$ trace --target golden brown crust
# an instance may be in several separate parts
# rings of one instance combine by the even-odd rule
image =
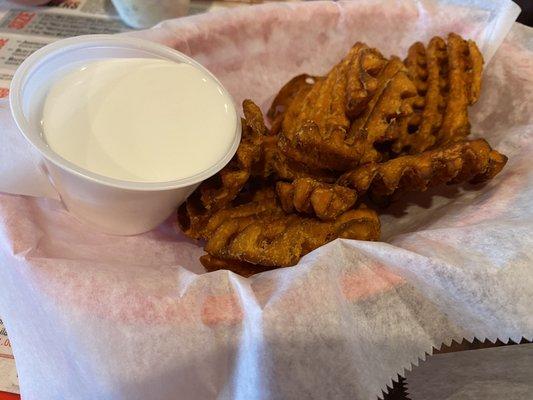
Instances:
[[[201,238],[206,240],[210,238],[219,227],[223,223],[227,220],[241,218],[252,218],[261,213],[273,210],[279,212],[280,208],[277,202],[275,192],[273,188],[269,187],[264,190],[259,191],[259,193],[254,193],[249,202],[234,207],[230,207],[220,210],[212,215],[211,215],[201,232],[202,233]]]
[[[370,48],[362,43],[356,43],[353,48],[354,56],[350,59],[347,73],[346,96],[346,114],[348,118],[353,119],[360,115],[366,108],[368,103],[378,88],[379,83],[377,78],[387,62],[378,50]]]
[[[301,97],[305,96],[316,82],[322,79],[321,77],[308,75],[309,74],[302,74],[293,78],[282,87],[274,99],[267,113],[267,116],[272,123],[271,132],[274,135],[278,135],[284,115],[289,106],[297,96]]]
[[[254,164],[259,162],[261,155],[261,145],[268,132],[264,122],[261,110],[250,100],[244,100],[243,105],[244,117],[242,121],[242,135],[241,142],[235,155],[227,166],[214,176],[201,183],[196,190],[178,210],[178,223],[183,232],[188,236],[195,239],[202,238],[202,233],[206,222],[213,213],[230,205],[249,180]]]
[[[435,143],[436,135],[442,123],[442,117],[445,107],[445,99],[441,93],[442,87],[445,83],[445,78],[441,78],[441,67],[443,62],[447,62],[446,43],[440,37],[435,37],[430,42],[426,51],[422,43],[416,43],[409,49],[408,56],[405,62],[411,76],[414,80],[417,89],[418,97],[413,101],[414,114],[403,119],[399,126],[400,131],[393,148],[396,152],[401,153],[406,147],[413,152],[423,151]]]
[[[391,141],[397,138],[397,125],[401,119],[413,114],[412,102],[416,93],[416,88],[411,80],[403,63],[396,57],[392,57],[386,64],[378,78],[378,86],[374,95],[370,101],[366,110],[360,117],[354,121],[351,127],[351,137],[355,138],[355,146],[360,148],[360,155],[359,164],[381,160],[381,154],[376,150],[375,145],[387,141]]]
[[[481,87],[481,80],[484,62],[482,54],[474,41],[468,39],[468,57],[466,61],[466,77],[469,102],[470,105],[476,103],[479,98]]]
[[[468,120],[468,113],[467,109],[469,102],[467,87],[468,82],[466,73],[467,61],[465,56],[468,48],[467,42],[463,40],[460,36],[453,34],[448,35],[448,67],[449,85],[446,108],[444,115],[442,125],[439,134],[438,142],[446,143],[457,139],[466,137],[470,132],[470,124]]]
[[[181,231],[187,236],[192,239],[196,239],[197,240],[202,238],[202,231],[209,220],[210,214],[201,204],[199,197],[199,192],[196,191],[183,202],[178,209],[177,214],[177,223]]]
[[[310,178],[299,178],[290,183],[281,181],[277,182],[276,189],[277,196],[284,211],[288,213],[298,212],[317,216],[320,220],[333,220],[343,213],[353,207],[357,199],[357,193],[353,190],[339,185],[323,183]]]
[[[287,214],[279,208],[265,211],[257,214],[225,219],[212,234],[206,243],[205,250],[210,254],[218,258],[242,261],[265,266],[288,266],[295,265],[303,255],[337,238],[344,238],[364,240],[378,240],[380,229],[379,218],[375,212],[366,208],[351,210],[343,214],[333,221],[323,221],[294,214]]]
[[[322,182],[334,182],[336,179],[336,174],[326,170],[313,169],[304,164],[289,158],[282,152],[278,146],[278,137],[271,136],[263,140],[261,161],[257,163],[252,175],[264,178],[273,177],[280,180],[291,181],[295,179],[309,177]]]
[[[388,196],[397,191],[425,191],[427,188],[441,184],[468,182],[477,183],[485,181],[492,178],[501,171],[507,160],[505,156],[492,149],[484,139],[469,141],[459,142],[417,155],[402,156],[384,163],[369,163],[339,177],[338,184],[355,189],[360,196],[369,191],[371,195],[382,196]]]
[[[259,265],[255,265],[247,262],[235,260],[230,260],[217,258],[209,254],[207,254],[200,257],[200,261],[205,268],[208,272],[212,272],[218,270],[229,270],[244,277],[249,277],[255,274],[266,271],[274,269],[276,267],[267,267]]]
[[[432,38],[426,49],[422,43],[418,42],[412,45],[405,61],[408,71],[416,86],[418,95],[413,103],[414,115],[403,118],[398,127],[397,139],[393,146],[394,152],[415,154],[439,145],[461,140],[470,133],[470,125],[468,119],[468,107],[477,101],[481,86],[481,78],[483,66],[483,59],[479,50],[473,41],[466,41],[456,34],[450,33],[446,41],[439,37]]]
[[[315,169],[336,168],[350,158],[351,149],[344,144],[344,139],[349,126],[349,122],[345,114],[346,62],[341,62],[327,75],[325,79],[315,84],[305,96],[298,97],[292,101],[284,116],[278,144],[283,153],[294,160]]]
[[[249,179],[253,165],[259,161],[261,156],[261,145],[267,133],[267,129],[265,125],[262,113],[258,106],[254,104],[250,99],[243,102],[243,109],[245,117],[242,121],[242,139],[235,155],[229,164],[213,177],[202,183],[198,189],[203,207],[209,210],[215,211],[226,206],[233,200]]]
[[[417,93],[402,62],[396,56],[387,61],[378,51],[360,43],[356,43],[345,58],[331,70],[325,78],[316,83],[303,95],[297,95],[290,104],[283,118],[278,145],[285,155],[314,169],[323,170],[345,171],[362,163],[381,159],[381,155],[374,148],[374,144],[394,139],[397,130],[393,128],[399,118],[412,113],[411,98]]]

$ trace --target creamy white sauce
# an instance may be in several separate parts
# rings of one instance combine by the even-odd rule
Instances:
[[[165,182],[192,176],[211,167],[227,153],[233,141],[235,133],[236,115],[231,101],[214,81],[192,66],[159,59],[134,59],[97,60],[70,72],[52,85],[45,100],[42,119],[44,137],[51,149],[67,160],[94,173],[121,180],[141,182]]]

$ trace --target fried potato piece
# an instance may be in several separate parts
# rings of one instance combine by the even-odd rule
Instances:
[[[306,74],[301,74],[296,76],[286,83],[280,90],[274,99],[267,113],[267,117],[271,120],[275,119],[279,115],[285,112],[288,106],[301,91],[308,91],[318,79],[323,79],[320,77],[313,76]]]
[[[470,133],[470,125],[468,118],[467,107],[475,102],[479,96],[480,84],[483,60],[481,54],[474,42],[464,40],[458,34],[450,33],[448,36],[448,58],[449,80],[449,94],[445,112],[440,133],[439,143],[445,143],[460,140]]]
[[[367,110],[375,93],[390,83],[388,78],[384,84],[379,76],[386,67],[387,62],[379,52],[361,43],[356,43],[344,59],[331,70],[324,79],[319,80],[303,95],[296,95],[289,105],[283,119],[278,145],[282,152],[290,158],[313,169],[324,170],[344,171],[357,165],[367,146],[367,134],[363,130],[366,126],[362,126],[361,129],[351,130],[349,118],[354,118]],[[406,96],[402,91],[399,96]],[[367,119],[372,115],[368,113]]]
[[[297,95],[289,106],[284,119],[278,145],[287,156],[316,169],[328,169],[338,171],[344,171],[366,162],[380,160],[381,156],[373,145],[389,140],[395,139],[398,129],[394,128],[399,118],[412,113],[411,100],[416,94],[415,86],[407,75],[407,70],[399,59],[394,57],[387,61],[380,53],[361,43],[357,43],[343,61],[332,69],[322,81],[318,82],[301,98]]]
[[[308,214],[315,215],[322,220],[332,220],[353,207],[357,199],[357,193],[353,190],[343,186],[332,184],[322,183],[310,178],[300,178],[295,180],[291,183],[279,181],[276,186],[276,192],[279,200],[284,211],[288,213],[298,212]]]
[[[399,131],[397,140],[393,145],[393,151],[399,154],[406,152],[414,154],[424,151],[435,145],[461,140],[470,133],[470,125],[468,119],[468,106],[474,104],[479,96],[483,66],[483,58],[475,43],[471,40],[467,41],[456,34],[450,33],[446,41],[439,37],[432,38],[426,49],[422,43],[418,42],[410,47],[405,63],[417,89],[418,97],[413,101],[414,114],[403,118],[398,126]]]
[[[183,232],[191,238],[198,239],[202,237],[202,232],[210,215],[219,210],[229,206],[248,181],[254,164],[260,162],[262,142],[268,133],[261,110],[250,100],[244,100],[243,105],[244,118],[242,120],[242,138],[236,153],[228,165],[215,175],[202,183],[196,190],[178,210],[178,223]]]
[[[266,187],[253,193],[250,201],[240,205],[221,210],[211,216],[205,225],[202,231],[202,238],[207,240],[218,229],[221,224],[230,219],[255,217],[257,215],[267,211],[279,211],[280,208],[277,202],[275,191],[272,187]]]
[[[262,113],[258,106],[254,104],[250,99],[243,102],[243,110],[245,117],[242,121],[242,139],[236,154],[229,164],[213,177],[204,182],[198,189],[200,193],[200,198],[203,206],[208,210],[217,210],[222,208],[230,203],[246,183],[250,176],[253,164],[259,161],[261,154],[261,144],[267,132]]]
[[[346,212],[333,221],[320,221],[316,219],[293,214],[287,214],[280,209],[274,209],[249,216],[229,218],[222,222],[208,240],[204,250],[215,257],[227,260],[237,260],[265,266],[280,267],[295,265],[303,255],[337,238],[344,238],[364,240],[378,240],[380,232],[380,225],[378,216],[374,211],[362,207],[355,210],[351,210]]]
[[[297,96],[302,97],[306,95],[315,83],[324,78],[306,74],[302,74],[293,78],[283,86],[274,99],[267,113],[267,116],[271,122],[271,133],[276,136],[279,132],[284,115],[288,107]]]
[[[381,53],[375,49],[370,48],[362,43],[356,43],[351,51],[356,54],[350,59],[347,73],[346,96],[346,114],[348,118],[352,119],[358,116],[365,110],[368,103],[378,89],[379,85],[378,76],[385,66],[386,61]]]
[[[210,214],[201,204],[199,197],[199,192],[195,190],[187,199],[187,200],[180,205],[177,212],[177,223],[181,231],[187,236],[192,239],[201,239],[203,236],[202,232],[209,220]]]
[[[441,184],[448,184],[465,182],[478,183],[491,179],[501,171],[507,161],[507,157],[492,149],[484,139],[474,140],[454,143],[445,147],[427,151],[421,154],[402,156],[384,163],[369,163],[343,175],[339,179],[337,183],[355,189],[360,196],[367,192],[373,197],[388,196],[398,191],[425,191],[427,188]]]
[[[266,186],[257,188],[244,194],[241,192],[239,195],[246,198],[244,203],[237,206],[230,207],[230,203],[226,207],[215,212],[210,212],[204,209],[198,210],[197,194],[193,193],[182,206],[178,209],[178,223],[182,231],[188,236],[195,239],[207,240],[219,226],[223,222],[227,219],[252,216],[265,211],[275,209],[279,209],[274,188]],[[237,196],[235,200],[240,200]]]
[[[350,128],[351,136],[355,138],[355,146],[360,148],[360,155],[359,164],[381,160],[382,156],[375,146],[380,143],[396,139],[398,131],[396,127],[401,119],[413,114],[412,104],[416,93],[415,86],[407,74],[407,70],[401,60],[393,56],[386,64],[378,77],[377,89],[361,117],[355,120]]]
[[[247,262],[235,260],[227,260],[214,257],[209,254],[207,254],[200,257],[200,261],[205,268],[208,272],[212,272],[218,270],[229,270],[244,277],[249,277],[255,274],[266,271],[274,269],[276,267],[269,267],[258,265],[252,264]]]
[[[279,148],[277,144],[278,137],[266,137],[263,142],[262,147],[261,160],[256,166],[252,174],[262,178],[274,177],[276,179],[286,180],[291,181],[298,178],[304,178],[308,177],[323,182],[335,182],[337,175],[327,170],[313,169],[304,164],[288,158]]]

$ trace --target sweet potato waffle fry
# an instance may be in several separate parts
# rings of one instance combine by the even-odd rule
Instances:
[[[288,213],[298,212],[306,214],[316,215],[320,220],[333,220],[346,211],[353,207],[357,199],[357,192],[346,187],[334,184],[329,184],[317,181],[311,178],[300,178],[290,182],[278,181],[276,187],[276,192],[281,205],[284,211]]]
[[[311,89],[316,82],[322,79],[321,77],[312,76],[307,74],[301,74],[292,79],[284,85],[274,99],[267,113],[267,116],[272,122],[271,132],[275,135],[279,133],[285,112],[296,96],[302,97],[311,90]]]
[[[337,238],[345,238],[365,240],[375,240],[379,238],[380,226],[377,214],[371,209],[361,207],[347,211],[334,220],[330,221],[321,221],[315,218],[306,217],[298,214],[287,214],[280,208],[271,209],[251,215],[225,218],[210,236],[204,249],[210,254],[218,258],[242,261],[265,266],[288,266],[295,265],[303,255]],[[249,206],[245,205],[236,207],[235,213],[240,214],[238,208]],[[229,209],[230,213],[235,209]]]
[[[379,241],[380,225],[378,214],[362,202],[398,199],[404,192],[423,191],[435,185],[484,182],[499,174],[508,159],[494,149],[483,139],[465,140],[470,131],[467,107],[476,102],[480,94],[483,59],[475,43],[452,33],[445,39],[435,36],[427,46],[419,42],[412,45],[404,62],[394,55],[387,59],[379,51],[357,42],[342,60],[326,76],[298,75],[282,87],[268,111],[271,127],[267,129],[260,109],[248,99],[243,104],[244,113],[242,141],[233,160],[215,176],[202,184],[178,210],[180,228],[191,238],[204,240],[207,254],[200,258],[207,271],[228,269],[245,276],[275,268],[295,265],[307,253],[337,238]]]
[[[252,174],[257,177],[266,178],[271,177],[280,180],[291,181],[300,178],[311,178],[320,181],[332,183],[336,181],[337,174],[327,170],[317,169],[313,169],[302,163],[289,158],[278,148],[278,136],[268,136],[263,141],[261,151],[261,159],[259,163],[255,164]]]
[[[479,97],[483,64],[483,58],[476,45],[473,41],[466,41],[456,34],[450,33],[446,41],[439,37],[434,37],[429,43],[426,49],[422,43],[418,42],[412,45],[405,61],[408,71],[416,86],[418,96],[414,102],[415,113],[411,116],[403,119],[397,139],[393,146],[393,150],[398,154],[405,152],[416,154],[433,146],[460,140],[467,136],[470,132],[470,125],[468,119],[468,106],[474,104]]]
[[[268,132],[260,109],[253,102],[246,100],[243,104],[243,111],[245,116],[242,120],[242,135],[241,142],[235,155],[228,165],[221,170],[218,174],[203,182],[197,189],[180,207],[178,211],[178,218],[180,226],[185,233],[192,238],[199,239],[203,237],[202,231],[210,217],[213,213],[230,205],[247,183],[251,174],[252,166],[260,160],[262,143]]]
[[[331,70],[327,76],[318,80],[311,88],[293,94],[283,118],[278,146],[287,156],[314,168],[341,171],[352,168],[361,163],[381,160],[381,155],[373,145],[394,139],[400,130],[395,126],[400,123],[400,118],[413,113],[411,104],[417,92],[414,84],[407,74],[407,70],[401,60],[396,57],[386,60],[378,51],[360,43],[356,43],[345,58]],[[273,124],[280,124],[275,120]]]
[[[259,161],[261,153],[261,146],[267,131],[260,109],[252,102],[248,100],[243,103],[243,109],[245,117],[242,121],[243,129],[241,143],[235,156],[227,166],[211,179],[202,184],[199,189],[202,205],[208,210],[215,211],[229,204],[237,195],[249,179],[251,172],[252,166]]]
[[[465,182],[480,183],[492,178],[501,171],[507,160],[505,156],[492,149],[483,138],[478,140],[459,142],[419,154],[402,156],[384,163],[368,163],[342,175],[338,180],[338,184],[353,188],[360,196],[368,192],[378,196],[388,196],[398,191],[425,191],[430,187],[442,184],[460,183]]]
[[[407,74],[407,70],[401,60],[393,56],[385,65],[378,78],[378,87],[363,114],[354,120],[350,128],[351,136],[356,138],[356,145],[361,149],[358,164],[374,161],[379,161],[383,158],[374,145],[388,141],[395,140],[397,136],[397,126],[400,120],[414,113],[411,104],[416,93],[416,88]]]
[[[277,267],[268,267],[254,264],[243,261],[223,259],[215,257],[209,254],[206,254],[200,257],[200,261],[204,267],[208,272],[219,270],[230,270],[244,277],[248,277],[258,273],[274,269]]]

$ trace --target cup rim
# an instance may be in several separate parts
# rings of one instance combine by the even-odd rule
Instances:
[[[194,185],[214,175],[227,165],[236,152],[241,140],[241,123],[238,110],[232,97],[219,80],[206,68],[190,57],[165,45],[143,39],[133,38],[122,36],[102,34],[95,35],[85,35],[60,40],[47,45],[34,52],[18,67],[11,82],[9,97],[11,112],[15,122],[20,132],[29,143],[46,159],[63,170],[89,181],[110,187],[129,190],[144,191],[156,191],[176,189]],[[24,86],[38,67],[45,63],[48,57],[63,50],[91,47],[102,45],[122,46],[147,51],[174,61],[187,63],[195,67],[217,84],[230,101],[235,113],[235,132],[233,141],[225,155],[209,168],[186,178],[162,182],[145,182],[127,181],[109,177],[92,172],[69,161],[59,155],[43,142],[38,142],[26,134],[30,131],[28,120],[24,114],[22,104]]]

